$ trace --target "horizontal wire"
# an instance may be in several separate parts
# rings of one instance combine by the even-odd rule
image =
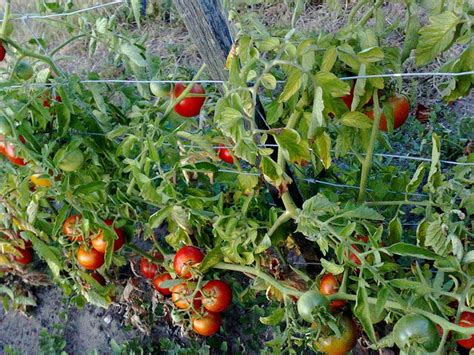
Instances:
[[[40,19],[45,19],[59,17],[69,16],[78,14],[98,9],[114,5],[126,3],[124,0],[118,0],[107,3],[96,5],[91,7],[69,12],[46,15],[34,14],[19,15],[19,17],[10,18],[9,20],[17,20]],[[0,22],[1,23],[5,20],[1,19]]]
[[[107,79],[89,80],[85,79],[78,82],[82,83],[91,84],[108,83],[131,84],[143,84],[160,83],[165,84],[182,83],[219,84],[224,84],[228,81],[218,80],[198,80],[194,81],[190,80],[137,80],[115,79]],[[351,80],[361,78],[373,78],[396,77],[407,77],[414,76],[412,77],[431,76],[445,76],[454,77],[470,75],[474,75],[474,71],[470,71],[466,72],[461,72],[457,73],[453,72],[440,73],[432,72],[408,73],[380,74],[376,75],[358,76],[343,77],[338,79],[345,80]],[[41,86],[47,87],[48,86],[54,86],[50,83],[26,83],[21,85],[0,86],[0,89],[11,89]],[[284,83],[284,81],[279,81],[280,83]]]

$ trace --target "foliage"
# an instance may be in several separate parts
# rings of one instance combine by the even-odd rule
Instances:
[[[238,30],[236,43],[228,58],[229,79],[220,94],[210,86],[205,87],[206,104],[198,119],[180,117],[173,108],[187,95],[196,100],[191,84],[179,97],[169,96],[141,81],[134,86],[106,86],[95,82],[101,74],[91,72],[86,83],[75,75],[62,72],[52,50],[51,57],[38,53],[32,43],[20,43],[3,31],[0,39],[7,49],[7,60],[2,69],[0,112],[10,131],[1,135],[9,160],[1,159],[0,212],[4,233],[2,242],[13,254],[19,239],[31,242],[36,255],[47,263],[53,278],[78,307],[90,302],[105,308],[124,290],[116,278],[135,253],[153,261],[152,253],[136,247],[134,237],[150,240],[165,258],[157,263],[174,278],[161,283],[161,288],[171,288],[181,282],[171,264],[174,251],[193,243],[206,253],[203,262],[191,265],[195,298],[205,277],[217,270],[240,271],[255,278],[246,292],[264,291],[276,301],[260,321],[273,327],[274,337],[266,346],[275,351],[293,352],[301,348],[317,348],[324,338],[341,337],[341,315],[320,311],[315,318],[315,305],[298,315],[294,299],[317,293],[320,276],[306,270],[287,267],[283,272],[275,265],[286,264],[289,244],[297,253],[308,252],[300,239],[310,244],[321,265],[317,271],[342,276],[340,288],[325,301],[345,300],[373,349],[394,344],[393,334],[380,339],[373,320],[385,314],[384,323],[391,324],[407,314],[416,313],[445,331],[437,350],[454,349],[455,343],[446,339],[449,331],[467,335],[471,329],[458,326],[460,312],[470,310],[474,301],[472,233],[473,197],[473,154],[455,157],[461,165],[452,168],[441,166],[443,143],[436,131],[431,133],[431,160],[406,171],[373,156],[374,150],[391,149],[396,111],[390,99],[402,90],[401,82],[379,76],[387,71],[400,72],[413,57],[420,68],[432,62],[454,45],[462,46],[463,52],[440,69],[458,72],[472,70],[471,15],[467,2],[442,2],[430,9],[408,0],[405,20],[385,27],[382,1],[355,3],[346,23],[337,33],[308,34],[292,29],[268,29],[254,17],[231,7],[228,14]],[[116,15],[67,23],[68,30],[78,33],[70,41],[88,37],[91,57],[99,43],[107,47],[126,78],[148,80],[163,75],[159,60],[145,46],[146,35],[134,39],[121,32]],[[103,285],[74,260],[78,247],[85,248],[100,232],[107,244],[100,275],[108,281]],[[444,81],[441,86],[446,102],[470,93],[472,76],[457,76]],[[71,238],[61,230],[68,215],[81,215],[77,225],[81,238]],[[193,310],[179,311],[161,298],[172,309],[172,319],[189,330]],[[29,59],[34,71],[33,77],[9,75],[24,57]],[[307,179],[320,179],[329,184],[360,186],[337,192],[321,183],[307,189]],[[113,251],[118,231],[122,229],[129,240],[124,249]],[[402,48],[389,45],[396,31],[404,33]],[[224,144],[233,159],[222,163],[217,155]],[[31,175],[43,175],[50,183],[32,186]],[[303,1],[294,1],[293,25],[301,13]],[[166,225],[166,236],[158,239],[154,229]],[[140,12],[132,0],[133,15],[139,25]],[[389,132],[378,131],[382,114]],[[428,24],[419,23],[421,13],[430,15]],[[193,81],[201,77],[204,67],[194,74]],[[358,76],[351,81],[340,79],[345,76]],[[365,15],[355,19],[362,8]],[[114,228],[104,222],[110,218]]]

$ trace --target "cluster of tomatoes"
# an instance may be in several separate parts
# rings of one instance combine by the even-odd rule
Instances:
[[[208,281],[201,287],[198,282],[195,282],[197,268],[204,258],[204,255],[199,248],[192,246],[185,246],[179,250],[174,257],[173,262],[173,268],[177,280],[183,281],[168,287],[164,283],[173,279],[170,273],[163,270],[159,263],[163,262],[164,258],[160,253],[153,253],[154,259],[155,260],[151,261],[144,257],[140,259],[140,272],[145,278],[153,280],[154,288],[160,293],[165,296],[170,296],[174,306],[178,309],[186,311],[190,314],[192,329],[198,334],[204,336],[210,336],[219,331],[222,322],[221,313],[227,309],[232,301],[232,290],[228,284],[220,280],[214,280]]]
[[[94,235],[90,237],[88,242],[85,241],[80,230],[80,225],[82,217],[79,215],[72,215],[66,219],[63,225],[63,232],[71,241],[81,243],[76,254],[76,258],[79,265],[88,270],[96,270],[102,266],[104,262],[104,257],[107,247],[107,243],[104,238],[104,231],[101,229]],[[114,241],[113,251],[117,251],[125,244],[125,237],[123,231],[119,228],[114,228],[116,238]],[[113,226],[113,221],[108,219],[103,222],[108,226]]]

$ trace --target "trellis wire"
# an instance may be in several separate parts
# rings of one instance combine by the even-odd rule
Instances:
[[[35,19],[45,19],[59,17],[69,16],[94,10],[114,5],[122,4],[126,1],[124,0],[118,0],[103,4],[101,4],[97,5],[82,9],[81,9],[74,11],[62,13],[46,15],[32,14],[23,15],[18,17],[15,17],[8,20],[12,20]],[[3,22],[3,19],[0,19],[0,23]]]

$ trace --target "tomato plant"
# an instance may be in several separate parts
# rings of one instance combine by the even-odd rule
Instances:
[[[348,14],[333,33],[308,33],[295,24],[309,2],[288,1],[283,5],[294,11],[291,27],[267,28],[244,2],[226,1],[227,18],[236,26],[233,47],[228,56],[223,82],[213,80],[205,89],[196,81],[208,80],[204,65],[196,71],[154,54],[139,33],[131,39],[114,15],[68,22],[68,32],[75,34],[55,47],[74,46],[80,38],[87,42],[92,59],[98,44],[110,54],[103,61],[113,63],[118,78],[102,83],[104,73],[89,72],[86,79],[57,67],[64,58],[53,48],[39,51],[37,43],[8,35],[9,8],[5,9],[1,36],[0,58],[8,57],[0,67],[0,151],[7,159],[0,159],[0,261],[3,274],[19,278],[29,271],[15,265],[19,234],[32,242],[31,253],[79,307],[89,302],[105,308],[125,294],[135,322],[149,322],[158,298],[172,322],[206,337],[221,329],[221,315],[235,298],[233,310],[244,307],[248,323],[273,328],[264,352],[306,352],[308,347],[327,354],[351,351],[357,331],[374,351],[395,344],[403,351],[450,351],[472,340],[470,321],[473,301],[472,169],[474,158],[467,142],[473,125],[463,118],[450,122],[449,111],[440,101],[435,102],[430,126],[406,121],[420,94],[419,73],[401,76],[389,73],[424,70],[432,62],[443,75],[433,85],[447,103],[469,94],[472,86],[470,61],[473,51],[469,12],[463,2],[442,2],[436,6],[407,0],[400,20],[386,24],[388,1],[347,2]],[[152,281],[156,290],[172,299],[130,292],[138,257],[141,275]],[[191,84],[161,85],[159,78],[184,78]],[[433,335],[433,323],[453,337]],[[92,271],[102,267],[108,283]],[[114,216],[121,228],[115,228],[105,217]],[[132,21],[139,21],[140,13],[134,8]],[[150,245],[161,253],[146,252]],[[450,57],[450,47],[456,49],[456,57]],[[341,315],[342,306],[352,316]],[[123,77],[133,81],[122,86]],[[200,120],[182,120],[199,115]]]
[[[201,290],[202,298],[202,303],[205,309],[211,312],[217,313],[225,311],[228,308],[232,301],[232,290],[228,284],[220,280],[214,280],[207,282]]]
[[[198,84],[194,84],[190,91],[188,95],[177,103],[174,108],[175,112],[184,117],[193,117],[199,115],[201,109],[204,104],[205,100],[204,96],[206,92],[202,86]],[[173,94],[173,98],[176,99],[187,89],[183,84],[179,83],[174,86]]]

